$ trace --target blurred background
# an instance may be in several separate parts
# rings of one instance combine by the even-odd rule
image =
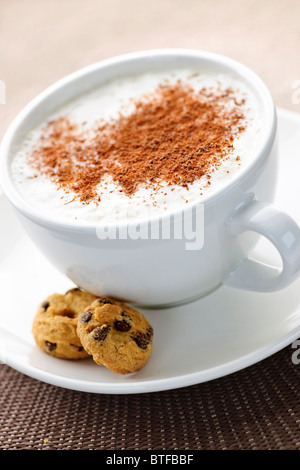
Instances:
[[[177,47],[203,49],[224,54],[241,61],[255,70],[264,80],[272,92],[276,105],[300,112],[300,0],[0,0],[0,82],[2,86],[2,103],[0,95],[0,139],[14,117],[28,101],[45,88],[65,75],[79,68],[108,57],[138,50],[166,47]],[[5,105],[3,97],[3,85],[5,84]]]

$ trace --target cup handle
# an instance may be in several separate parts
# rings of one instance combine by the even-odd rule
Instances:
[[[300,267],[300,228],[291,217],[275,208],[272,204],[252,199],[238,208],[232,216],[227,220],[227,227],[231,236],[237,236],[246,231],[253,231],[258,233],[265,237],[277,248],[282,260],[282,268],[276,268],[248,258],[243,259],[226,277],[224,284],[233,287],[252,291],[265,292],[270,292],[282,289],[295,280],[299,273]]]

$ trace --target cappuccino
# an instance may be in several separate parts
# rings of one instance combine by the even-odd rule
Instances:
[[[240,79],[232,75],[193,70],[176,70],[167,72],[147,73],[115,79],[75,98],[50,115],[22,141],[10,163],[10,172],[14,183],[22,198],[40,212],[58,220],[85,223],[122,221],[147,218],[178,209],[196,202],[204,202],[210,195],[228,185],[239,173],[240,169],[250,164],[260,143],[263,119],[257,98],[250,88]]]

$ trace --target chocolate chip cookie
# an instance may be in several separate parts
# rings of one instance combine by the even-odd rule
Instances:
[[[143,314],[123,303],[109,297],[103,297],[96,300],[83,312],[79,314],[77,328],[77,333],[84,348],[93,358],[97,364],[102,365],[116,373],[123,374],[133,373],[141,369],[148,361],[152,353],[152,345],[153,331],[152,327]]]
[[[77,329],[78,315],[97,299],[95,296],[78,288],[74,288],[65,293],[64,295],[55,293],[43,301],[39,306],[33,322],[32,331],[35,340],[37,344],[43,351],[52,356],[67,359],[79,359],[88,357],[89,355],[82,346],[77,334]]]

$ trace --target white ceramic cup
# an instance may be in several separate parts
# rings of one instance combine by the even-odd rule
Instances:
[[[106,60],[78,71],[53,85],[31,102],[17,117],[9,128],[1,144],[0,157],[0,181],[4,192],[16,210],[26,230],[35,243],[54,265],[77,285],[97,295],[109,295],[145,307],[171,306],[198,298],[225,284],[238,288],[263,292],[275,291],[288,285],[298,276],[300,265],[300,230],[290,216],[277,210],[272,204],[276,184],[277,164],[276,112],[270,92],[258,76],[242,64],[223,56],[201,51],[173,49],[133,53]],[[114,238],[101,239],[101,226],[94,224],[84,226],[70,221],[60,222],[45,214],[39,213],[21,198],[14,186],[9,173],[9,161],[13,156],[19,142],[32,128],[43,120],[56,108],[76,96],[111,79],[125,75],[179,67],[194,68],[233,73],[253,90],[260,104],[263,120],[263,137],[261,145],[253,156],[251,164],[246,166],[224,187],[204,197],[201,203],[204,209],[203,244],[200,250],[187,249],[186,239],[166,238]],[[261,234],[274,244],[282,258],[282,268],[269,267],[247,257]],[[175,212],[173,217],[185,214],[187,222],[194,217],[193,207]],[[156,222],[173,224],[169,214],[159,217]],[[126,228],[132,228],[133,221],[129,221]]]

